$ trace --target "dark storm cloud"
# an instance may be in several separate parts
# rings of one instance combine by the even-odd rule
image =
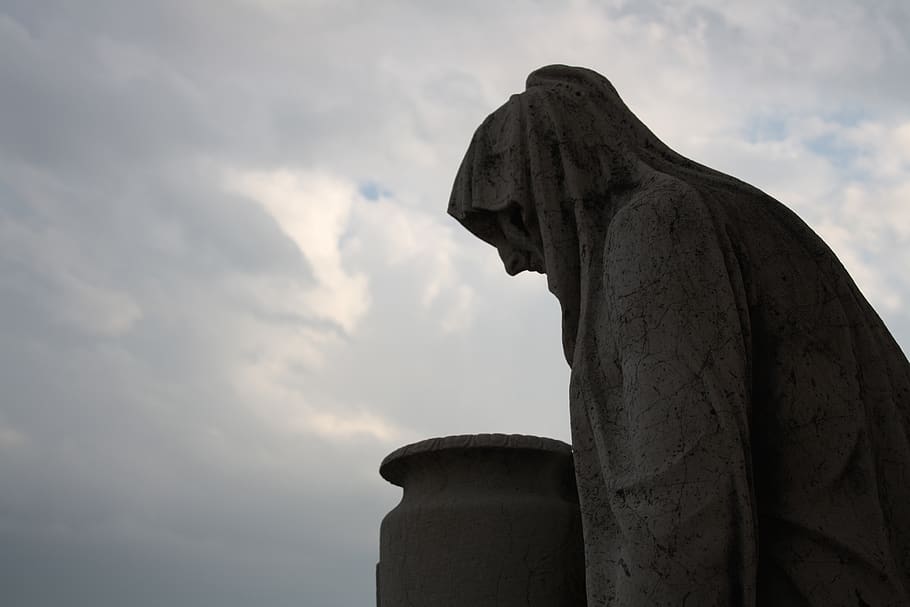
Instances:
[[[20,23],[0,14],[0,58],[0,79],[4,84],[0,97],[4,111],[0,116],[2,150],[7,162],[14,160],[53,170],[56,174],[77,173],[81,176],[93,175],[97,180],[122,182],[126,170],[178,157],[205,144],[212,145],[218,138],[190,84],[149,56],[138,52],[131,57],[114,43],[102,38],[88,38],[71,29],[54,28],[32,34]]]
[[[219,91],[200,91],[165,54],[191,48],[190,37],[206,30],[172,31],[186,24],[174,6],[154,5],[58,6],[24,3],[0,8],[0,304],[2,335],[0,423],[10,437],[0,460],[0,568],[5,600],[17,605],[299,604],[306,595],[325,605],[355,605],[359,597],[335,586],[332,571],[349,570],[351,543],[330,529],[370,530],[352,523],[349,511],[312,500],[313,483],[320,484],[331,471],[313,464],[326,455],[326,444],[272,441],[226,384],[221,337],[239,313],[257,314],[257,304],[226,288],[224,283],[249,276],[272,276],[304,288],[313,283],[312,269],[269,214],[253,201],[225,192],[208,158],[233,163],[230,126],[220,111],[208,111]],[[286,324],[318,324],[303,311]],[[267,463],[301,457],[296,467]],[[317,557],[312,546],[335,545]]]

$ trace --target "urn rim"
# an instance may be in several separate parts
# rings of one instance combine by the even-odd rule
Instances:
[[[381,476],[389,482],[402,487],[403,460],[423,453],[457,450],[480,449],[518,449],[549,452],[571,458],[573,453],[572,447],[564,442],[556,439],[531,435],[515,434],[488,433],[484,434],[468,434],[429,438],[403,446],[390,453],[382,460],[379,470]]]

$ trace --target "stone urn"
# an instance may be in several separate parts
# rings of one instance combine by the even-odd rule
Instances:
[[[377,602],[379,607],[573,607],[585,606],[583,542],[571,447],[561,441],[525,435],[480,434],[434,438],[402,447],[384,458],[379,470],[384,479],[403,488],[403,499],[382,521],[380,533],[380,560],[377,566]]]

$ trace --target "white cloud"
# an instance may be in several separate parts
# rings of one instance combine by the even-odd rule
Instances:
[[[273,216],[287,236],[293,240],[311,265],[318,283],[317,287],[287,294],[321,317],[338,323],[345,331],[352,332],[369,309],[370,299],[367,276],[347,271],[343,265],[340,241],[347,227],[352,206],[357,196],[355,187],[341,180],[317,172],[269,171],[229,171],[224,182],[230,190],[249,196],[261,204]]]
[[[0,422],[0,450],[7,449],[13,449],[21,446],[27,443],[27,437],[21,432],[11,427]]]
[[[322,436],[337,439],[348,439],[360,436],[372,437],[383,442],[393,444],[403,438],[403,432],[391,423],[374,413],[366,411],[359,411],[352,414],[344,415],[327,412],[309,412],[303,416],[302,422],[305,427],[313,429],[316,433]]]
[[[858,148],[864,154],[859,163],[869,174],[879,179],[890,180],[905,177],[910,173],[910,121],[892,124],[867,120],[844,132],[844,139]]]
[[[899,310],[903,301],[901,293],[907,285],[897,285],[879,268],[875,267],[874,262],[864,261],[864,241],[857,239],[856,235],[842,225],[830,223],[826,223],[817,226],[817,232],[835,253],[856,283],[864,295],[875,307],[883,306],[885,310],[893,312]]]
[[[467,329],[473,320],[474,289],[461,276],[458,265],[464,258],[453,236],[454,222],[442,211],[435,217],[417,207],[404,205],[392,198],[384,198],[374,202],[363,201],[355,207],[354,213],[356,246],[360,249],[367,249],[370,257],[379,257],[387,266],[407,268],[417,291],[413,294],[423,310],[439,315],[438,324],[443,333]],[[382,272],[382,266],[376,266],[373,271]]]
[[[82,331],[92,334],[114,337],[128,332],[135,323],[142,318],[142,311],[138,304],[129,294],[113,289],[90,284],[71,275],[62,275],[58,277],[62,287],[61,302],[55,311],[61,319]]]
[[[97,268],[85,254],[84,246],[71,235],[54,226],[47,226],[40,230],[0,217],[0,250],[5,260],[27,269],[47,285],[47,295],[44,301],[35,302],[44,307],[59,322],[75,330],[92,336],[115,337],[128,332],[143,315],[141,307],[131,294],[111,284],[112,280],[101,268]],[[15,277],[0,277],[0,285],[7,280],[11,281],[10,288],[20,288],[12,284]]]
[[[467,285],[459,285],[453,289],[452,298],[448,305],[445,315],[440,320],[443,332],[448,333],[452,333],[465,331],[469,329],[474,319],[475,311],[475,292],[473,288]]]
[[[270,338],[263,343],[264,348],[257,356],[238,361],[230,376],[235,392],[248,408],[265,426],[268,432],[276,437],[290,435],[314,436],[333,441],[342,441],[357,437],[367,437],[390,444],[406,435],[404,430],[370,408],[363,406],[351,406],[310,392],[305,385],[300,385],[294,380],[301,370],[293,361],[315,355],[321,360],[325,350],[314,350],[314,345],[328,346],[324,337],[314,332],[292,331],[296,336],[289,337],[278,331],[270,331]]]

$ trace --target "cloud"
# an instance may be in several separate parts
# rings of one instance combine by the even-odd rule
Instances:
[[[45,295],[40,305],[47,307],[55,320],[77,331],[92,335],[115,337],[128,331],[142,316],[141,308],[129,293],[98,282],[72,241],[54,229],[34,230],[13,221],[1,221],[0,226],[0,250],[9,265],[30,271],[42,284]],[[14,275],[0,280],[0,284],[6,283],[8,289],[18,289]]]
[[[435,217],[421,209],[406,205],[391,196],[370,203],[356,205],[353,215],[350,239],[351,257],[370,268],[374,274],[382,274],[388,268],[406,268],[411,275],[409,280],[401,285],[404,300],[416,300],[424,313],[434,315],[438,320],[438,327],[444,332],[467,330],[472,323],[474,291],[457,269],[462,257],[453,235],[454,222],[442,213]]]
[[[313,311],[319,316],[335,322],[346,331],[352,332],[369,308],[368,282],[365,275],[348,273],[342,265],[341,239],[345,231],[352,206],[358,194],[355,189],[343,181],[319,174],[296,174],[286,170],[266,172],[246,172],[232,171],[225,178],[225,187],[248,196],[263,205],[290,239],[295,243],[314,269],[317,286],[304,292],[283,294],[290,295],[297,305]]]
[[[0,423],[0,450],[11,450],[19,447],[27,443],[27,437],[21,432],[13,428]]]
[[[165,159],[178,159],[191,150],[197,151],[218,140],[218,135],[207,119],[195,86],[148,49],[107,37],[88,38],[60,17],[50,22],[40,19],[33,30],[8,15],[0,14],[0,73],[4,85],[0,97],[5,111],[0,114],[0,128],[4,133],[0,151],[6,162],[27,163],[48,167],[60,175],[93,175],[96,179],[112,181],[123,177],[125,171]]]
[[[322,412],[307,416],[305,423],[308,427],[313,427],[320,435],[336,438],[346,439],[362,435],[370,436],[389,443],[399,439],[403,435],[400,431],[392,426],[385,420],[370,412],[361,412],[354,416],[344,417],[330,413]]]

